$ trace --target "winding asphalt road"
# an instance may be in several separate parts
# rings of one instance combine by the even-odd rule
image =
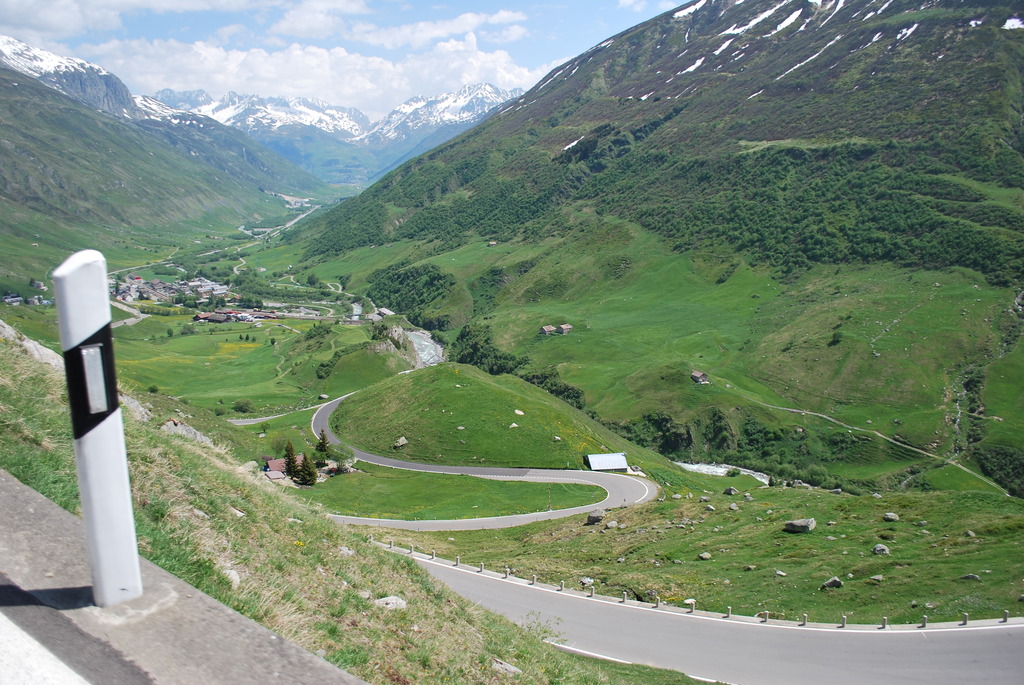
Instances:
[[[1024,623],[1021,619],[974,621],[967,628],[952,624],[931,624],[926,628],[905,625],[883,628],[879,625],[838,627],[837,623],[801,625],[703,612],[688,613],[685,609],[598,597],[588,598],[581,592],[557,588],[461,566],[417,554],[413,556],[420,565],[464,597],[521,624],[546,625],[556,634],[549,642],[576,653],[630,663],[638,663],[679,671],[694,677],[738,685],[861,685],[886,684],[959,685],[970,683],[1017,685],[1024,681]]]
[[[573,483],[594,485],[605,490],[608,495],[600,503],[578,507],[525,514],[483,518],[416,521],[329,515],[333,520],[344,523],[423,531],[448,531],[507,528],[543,520],[562,518],[588,512],[598,508],[619,507],[649,501],[658,495],[658,488],[652,482],[626,475],[586,471],[514,468],[478,467],[462,467],[414,463],[368,453],[350,446],[334,435],[329,426],[329,416],[347,395],[324,404],[313,416],[310,424],[313,432],[318,437],[323,430],[332,444],[343,444],[351,449],[358,460],[382,466],[420,472],[472,476],[496,480],[530,481],[541,483]]]

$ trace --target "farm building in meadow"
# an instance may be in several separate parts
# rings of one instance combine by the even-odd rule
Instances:
[[[626,458],[626,453],[608,453],[606,454],[592,454],[586,455],[585,460],[587,466],[594,471],[621,471],[626,472],[629,470]]]
[[[695,383],[702,384],[709,384],[710,381],[706,373],[698,370],[694,370],[691,374],[691,378]]]
[[[558,326],[558,332],[561,334],[566,335],[573,330],[573,326],[571,324],[565,323]]]
[[[540,335],[550,335],[556,332],[557,329],[551,325],[545,325],[540,328]]]

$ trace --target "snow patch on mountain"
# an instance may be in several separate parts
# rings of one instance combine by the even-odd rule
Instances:
[[[783,2],[761,13],[744,26],[738,27],[735,23],[728,29],[722,32],[718,35],[738,35],[744,33],[763,21],[790,2],[792,0],[784,0]],[[840,0],[840,4],[844,1]]]
[[[1007,20],[1001,28],[1007,30],[1020,29],[1024,29],[1024,20],[1014,17]]]
[[[63,57],[31,46],[8,36],[0,36],[0,63],[18,72],[37,78],[53,73],[70,72],[77,72],[86,73],[91,71],[99,75],[108,75],[110,74],[98,66],[79,59]]]
[[[707,0],[699,0],[699,1],[675,12],[673,16],[674,19],[681,19],[696,12],[706,5]]]

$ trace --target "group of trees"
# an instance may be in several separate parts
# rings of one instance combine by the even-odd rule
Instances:
[[[285,476],[291,479],[300,486],[312,487],[316,484],[318,476],[318,469],[326,466],[329,459],[333,458],[333,453],[327,439],[325,431],[321,431],[318,442],[314,449],[315,456],[305,455],[301,462],[298,461],[292,441],[287,442],[284,449],[285,471]]]

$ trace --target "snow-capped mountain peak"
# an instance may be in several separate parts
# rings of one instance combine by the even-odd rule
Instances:
[[[80,59],[64,57],[36,48],[10,37],[0,35],[0,63],[16,71],[39,79],[47,74],[63,72],[93,72],[100,75],[109,75],[100,67]]]

